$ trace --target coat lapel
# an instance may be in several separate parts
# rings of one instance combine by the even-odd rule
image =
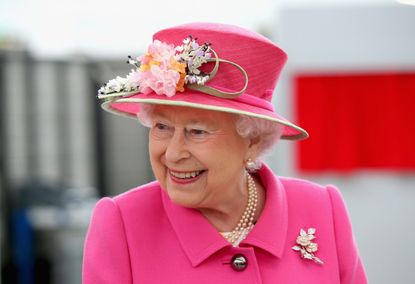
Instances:
[[[167,215],[176,234],[183,249],[194,267],[198,265],[211,255],[221,249],[229,245],[228,243],[207,220],[198,210],[183,207],[172,202],[165,191],[162,190],[162,198],[165,210]]]

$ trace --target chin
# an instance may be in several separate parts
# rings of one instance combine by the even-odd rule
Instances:
[[[166,190],[167,193],[172,202],[173,202],[178,205],[189,208],[194,208],[196,209],[198,207],[196,202],[190,198],[188,194],[184,194],[181,192],[177,192],[176,190],[170,189],[172,190]]]

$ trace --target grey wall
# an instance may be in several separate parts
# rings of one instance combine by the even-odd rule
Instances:
[[[276,92],[275,107],[288,118],[292,118],[292,77],[299,72],[344,71],[410,70],[415,71],[415,7],[395,5],[390,6],[322,7],[303,8],[293,7],[282,7],[272,28],[275,40],[288,54],[289,59]],[[345,175],[333,174],[307,175],[297,172],[294,162],[294,149],[293,143],[281,141],[273,153],[266,159],[277,172],[282,175],[298,176],[324,184],[330,183],[335,184],[341,189],[349,209],[356,237],[367,272],[370,283],[384,284],[391,283],[413,283],[413,254],[415,250],[415,243],[407,240],[409,236],[415,234],[415,228],[413,218],[415,214],[415,173],[401,173],[390,171],[359,171]]]
[[[118,74],[128,73],[129,66],[122,60],[114,61],[96,62],[76,57],[65,60],[36,60],[24,51],[0,50],[1,121],[0,142],[1,163],[0,176],[0,238],[1,262],[11,261],[12,252],[12,240],[18,239],[8,228],[8,224],[19,208],[25,208],[27,217],[36,234],[36,243],[33,244],[37,253],[47,257],[53,264],[51,275],[53,283],[71,284],[80,283],[83,243],[92,210],[98,198],[103,195],[115,195],[152,179],[151,171],[148,162],[146,129],[139,126],[138,122],[108,114],[100,109],[96,94],[99,85]]]

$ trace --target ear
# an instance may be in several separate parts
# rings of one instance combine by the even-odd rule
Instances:
[[[258,156],[260,151],[260,147],[262,140],[261,136],[256,136],[258,137],[251,138],[249,139],[249,143],[245,159],[251,158],[249,159],[255,160]]]

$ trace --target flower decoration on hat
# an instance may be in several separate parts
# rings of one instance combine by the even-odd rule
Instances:
[[[156,40],[149,46],[146,54],[135,59],[129,56],[127,62],[135,67],[126,77],[117,77],[111,80],[98,90],[98,97],[104,99],[136,93],[148,94],[152,92],[169,97],[173,96],[178,92],[183,92],[186,87],[212,95],[216,96],[229,98],[239,96],[245,91],[248,81],[247,75],[244,69],[235,63],[219,58],[209,43],[199,44],[196,38],[190,36],[182,41],[182,45],[177,46]],[[244,76],[246,82],[244,87],[240,92],[229,93],[204,85],[216,75],[219,67],[219,62],[228,63],[238,68]],[[214,62],[215,64],[211,72],[207,73],[200,70],[200,67],[209,62]]]
[[[317,243],[311,241],[316,238],[314,235],[317,229],[313,228],[308,228],[307,232],[303,229],[300,230],[300,235],[297,237],[296,242],[297,245],[293,246],[292,249],[301,253],[300,255],[305,259],[313,260],[315,262],[319,264],[325,263],[313,254],[318,251],[318,247]]]

